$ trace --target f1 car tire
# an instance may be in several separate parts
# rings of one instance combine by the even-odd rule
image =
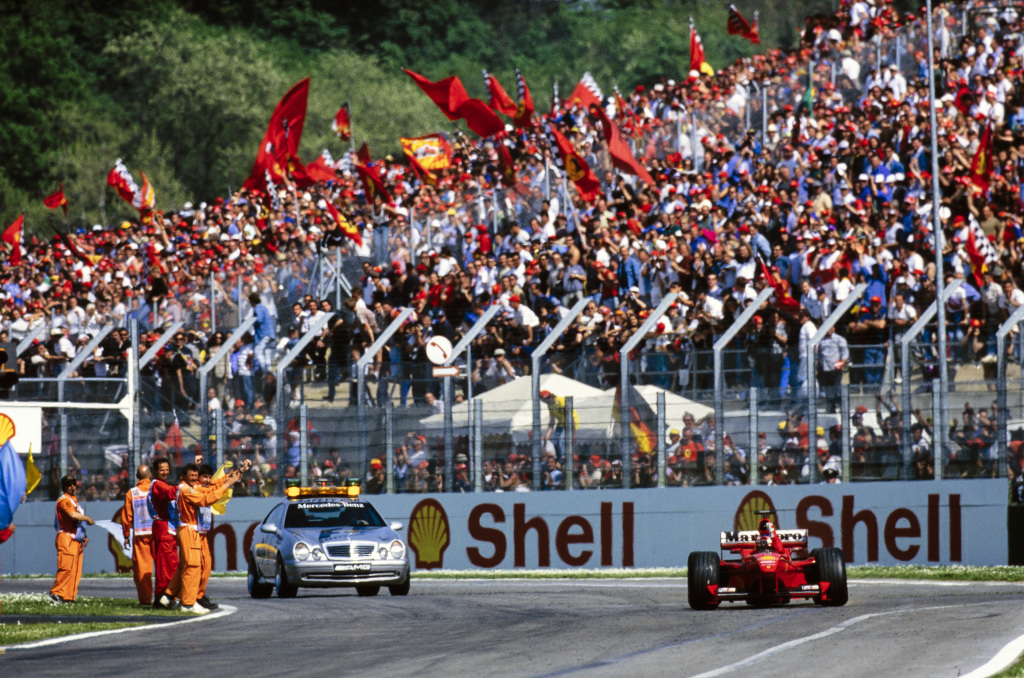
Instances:
[[[275,582],[277,595],[280,598],[292,598],[296,597],[298,591],[298,587],[291,584],[288,580],[287,573],[283,562],[278,560],[278,569]]]
[[[848,594],[847,577],[844,557],[841,549],[830,547],[815,550],[812,554],[815,559],[818,571],[819,584],[829,584],[823,601],[820,595],[815,601],[826,606],[842,606],[848,602]]]
[[[271,584],[261,581],[260,577],[253,558],[250,556],[248,564],[248,568],[247,583],[250,596],[257,599],[267,598],[273,593],[273,587]]]
[[[695,610],[711,610],[718,607],[718,602],[712,602],[712,596],[707,587],[711,585],[717,586],[719,582],[720,564],[720,559],[718,554],[714,552],[691,552],[688,559],[688,602],[690,607]]]

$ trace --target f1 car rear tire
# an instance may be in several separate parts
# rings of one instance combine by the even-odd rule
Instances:
[[[251,555],[248,562],[248,568],[247,583],[250,596],[257,599],[267,598],[273,593],[273,586],[261,580],[253,558]]]
[[[378,595],[381,586],[373,585],[361,585],[356,587],[356,591],[359,597],[372,597]]]
[[[298,587],[293,585],[288,581],[287,572],[283,562],[278,560],[278,569],[275,582],[277,595],[280,598],[292,598],[296,597],[298,591]]]
[[[828,606],[842,606],[848,602],[848,595],[847,576],[844,557],[840,548],[829,547],[815,550],[812,554],[815,559],[818,570],[819,584],[828,584],[824,599],[820,596],[815,600],[819,603]]]
[[[688,559],[688,602],[690,607],[695,610],[710,610],[718,607],[718,602],[712,602],[712,596],[707,587],[719,584],[720,564],[720,559],[718,554],[714,552],[691,552]]]

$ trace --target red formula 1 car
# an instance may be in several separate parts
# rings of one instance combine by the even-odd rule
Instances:
[[[835,548],[821,548],[807,553],[808,535],[806,530],[792,530],[777,532],[769,519],[763,517],[758,530],[721,532],[721,557],[716,552],[691,552],[688,561],[688,590],[690,607],[696,610],[716,609],[720,602],[745,601],[748,605],[760,606],[786,604],[793,599],[810,599],[825,606],[842,606],[848,601],[848,593],[845,562],[841,549]],[[740,557],[726,559],[726,553]]]

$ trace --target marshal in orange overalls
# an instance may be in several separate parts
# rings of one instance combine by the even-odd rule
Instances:
[[[147,499],[151,483],[149,477],[141,480],[126,494],[122,517],[122,528],[125,541],[132,537],[132,571],[140,604],[148,605],[153,602],[153,538],[152,534],[153,522],[148,510]]]
[[[83,551],[85,539],[84,532],[80,527],[80,522],[71,517],[72,513],[83,513],[81,508],[74,496],[65,493],[56,503],[56,518],[57,534],[56,538],[57,560],[57,572],[54,585],[49,592],[68,602],[75,600],[82,571]]]
[[[193,487],[183,483],[179,488],[178,493],[179,526],[177,533],[179,548],[179,566],[169,589],[173,595],[180,591],[180,599],[183,607],[193,606],[199,596],[200,585],[203,579],[203,544],[206,534],[201,534],[198,514],[201,507],[210,507],[222,497],[228,489],[222,485],[227,481],[227,475],[207,487],[197,486]],[[207,547],[207,562],[209,557]]]

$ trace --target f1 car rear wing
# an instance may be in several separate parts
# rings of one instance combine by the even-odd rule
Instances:
[[[727,531],[721,532],[721,550],[737,553],[745,549],[756,549],[756,541],[759,535],[757,529],[749,531]],[[804,529],[795,529],[776,532],[784,547],[792,549],[806,549],[808,542],[808,531]]]

